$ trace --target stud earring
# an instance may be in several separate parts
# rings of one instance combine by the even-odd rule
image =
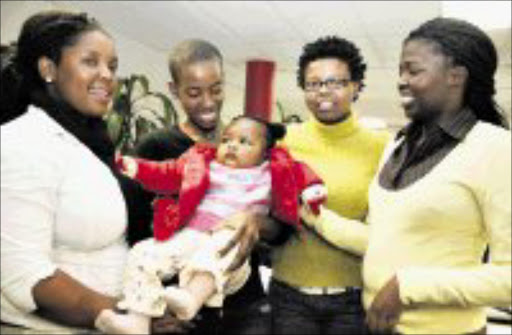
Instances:
[[[48,78],[45,78],[46,83],[52,83],[52,79],[50,77],[46,77]]]

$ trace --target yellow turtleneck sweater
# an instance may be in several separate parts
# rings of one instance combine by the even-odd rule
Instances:
[[[387,132],[376,132],[359,126],[356,117],[352,115],[342,122],[334,125],[325,125],[312,118],[308,122],[298,125],[289,126],[283,143],[295,158],[306,163],[322,178],[328,189],[328,199],[326,206],[344,217],[361,220],[367,215],[367,193],[370,182],[376,171],[381,154],[389,138]],[[361,271],[361,258],[346,251],[336,248],[314,233],[307,230],[300,234],[293,234],[284,245],[275,249],[273,256],[273,278],[294,286],[333,287],[362,286]]]

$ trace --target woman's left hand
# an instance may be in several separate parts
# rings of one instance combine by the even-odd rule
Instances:
[[[400,299],[398,279],[395,274],[377,294],[375,298],[367,312],[366,321],[371,331],[377,333],[392,333],[396,324],[397,324],[403,307]]]

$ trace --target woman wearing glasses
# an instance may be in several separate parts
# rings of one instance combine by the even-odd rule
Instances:
[[[305,102],[312,115],[307,123],[290,126],[283,142],[297,158],[309,164],[324,180],[328,188],[329,198],[326,207],[345,217],[362,220],[367,212],[367,190],[388,137],[387,133],[379,133],[362,128],[359,124],[351,106],[364,86],[363,82],[366,66],[356,46],[349,41],[336,37],[324,37],[306,45],[299,60],[298,84],[304,91]],[[273,254],[273,275],[269,292],[273,312],[273,334],[348,334],[364,332],[364,314],[360,298],[361,276],[361,258],[355,253],[336,248],[310,229],[290,236],[284,245],[276,248]]]

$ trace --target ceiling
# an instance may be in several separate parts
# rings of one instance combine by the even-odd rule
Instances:
[[[353,41],[359,46],[368,65],[366,82],[367,86],[356,107],[371,116],[387,118],[388,122],[399,122],[403,120],[397,102],[396,84],[398,59],[402,40],[410,30],[427,20],[442,14],[442,5],[440,1],[49,1],[59,7],[66,6],[88,12],[95,17],[104,25],[158,52],[166,55],[174,44],[186,38],[201,38],[209,40],[218,46],[224,54],[227,70],[227,82],[234,94],[243,95],[245,83],[245,64],[247,60],[257,58],[276,61],[275,96],[289,111],[304,113],[302,93],[297,87],[295,79],[296,64],[303,45],[321,36],[335,34]],[[497,79],[499,100],[510,114],[511,76],[511,28],[490,31],[501,56],[500,70]],[[167,77],[167,72],[160,69],[161,74]]]
[[[269,58],[277,62],[283,70],[294,71],[296,59],[303,44],[325,34],[337,34],[356,41],[364,51],[369,63],[376,67],[389,67],[395,64],[396,53],[391,50],[397,48],[405,35],[420,22],[441,14],[440,1],[363,1],[208,1],[123,1],[73,1],[73,5],[82,8],[95,15],[103,23],[120,29],[125,33],[151,47],[166,52],[174,42],[185,38],[200,37],[212,41],[221,48],[229,63],[236,65],[244,64],[248,58],[257,57]],[[132,22],[137,24],[126,24]]]

